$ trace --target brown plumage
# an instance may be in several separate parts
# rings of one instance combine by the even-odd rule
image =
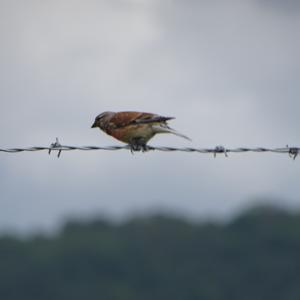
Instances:
[[[175,118],[171,117],[166,117],[155,114],[142,112],[128,111],[126,112],[106,112],[102,113],[95,118],[92,128],[98,127],[107,134],[112,136],[118,140],[130,145],[132,150],[138,151],[139,150],[147,150],[146,144],[156,133],[170,133],[189,139],[189,138],[172,129],[167,125],[167,121]]]

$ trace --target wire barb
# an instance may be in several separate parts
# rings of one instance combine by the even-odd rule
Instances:
[[[291,147],[289,148],[288,144],[287,147],[289,150],[288,154],[289,154],[290,157],[294,160],[296,160],[297,156],[299,155],[300,149],[295,147]]]
[[[56,136],[56,142],[51,144],[49,150],[48,149],[48,154],[50,155],[52,150],[58,150],[58,154],[57,157],[59,158],[61,154],[62,150],[62,148],[61,150],[62,146],[59,142],[59,140]]]
[[[227,150],[224,146],[220,145],[218,146],[216,146],[214,150],[214,158],[216,158],[217,154],[222,153],[224,153],[225,157],[228,157]]]

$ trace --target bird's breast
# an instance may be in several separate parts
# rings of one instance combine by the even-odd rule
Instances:
[[[130,143],[131,140],[135,138],[139,138],[141,137],[147,141],[152,138],[155,134],[155,133],[150,124],[143,124],[141,125],[132,125],[121,128],[112,129],[108,129],[107,132],[108,134],[121,141],[126,143]]]

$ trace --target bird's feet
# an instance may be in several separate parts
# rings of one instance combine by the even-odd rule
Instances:
[[[138,151],[146,152],[150,150],[148,146],[146,144],[145,140],[142,138],[135,138],[130,141],[129,145],[132,155],[135,152],[140,152]]]

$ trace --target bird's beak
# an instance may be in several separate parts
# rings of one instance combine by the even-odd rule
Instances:
[[[92,128],[98,127],[97,126],[96,122],[95,121],[91,127]]]

